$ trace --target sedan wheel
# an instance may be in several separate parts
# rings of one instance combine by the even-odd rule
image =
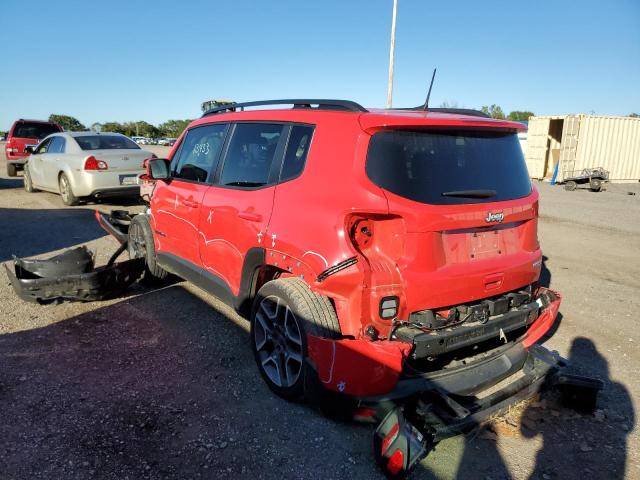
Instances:
[[[23,177],[24,188],[26,192],[31,193],[35,192],[35,188],[33,187],[33,183],[31,177],[29,167],[27,163],[24,168]]]
[[[74,195],[69,181],[66,175],[64,173],[60,175],[59,182],[59,190],[64,204],[69,206],[78,205],[78,198]]]

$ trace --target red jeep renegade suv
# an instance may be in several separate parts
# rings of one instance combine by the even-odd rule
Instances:
[[[149,161],[149,176],[157,180],[148,213],[134,216],[128,234],[130,256],[147,258],[147,274],[163,278],[169,271],[217,295],[251,320],[251,344],[260,372],[271,390],[289,399],[328,390],[358,401],[405,398],[428,390],[455,396],[446,401],[457,413],[493,408],[507,398],[540,385],[552,362],[540,361],[535,344],[553,325],[561,301],[558,294],[537,285],[543,260],[537,236],[538,194],[530,182],[517,135],[522,124],[488,118],[475,111],[432,109],[367,110],[354,102],[337,100],[285,100],[227,105],[210,110],[186,129],[167,158]],[[525,375],[483,403],[475,396],[520,371]],[[272,104],[290,104],[293,108],[268,108]],[[463,396],[475,399],[463,407]]]
[[[56,124],[50,122],[35,120],[20,120],[15,121],[9,132],[5,147],[6,151],[7,169],[8,176],[15,177],[18,171],[23,169],[25,161],[29,154],[25,149],[28,146],[35,146],[44,138],[53,133],[62,132],[62,127]]]

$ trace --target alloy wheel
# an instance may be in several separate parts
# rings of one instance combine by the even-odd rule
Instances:
[[[65,202],[68,202],[69,198],[69,186],[67,181],[65,177],[63,175],[60,180],[60,192],[62,197]]]
[[[291,387],[297,382],[301,374],[303,366],[303,348],[301,330],[297,319],[291,309],[279,298],[275,296],[269,296],[262,300],[255,314],[254,341],[260,364],[268,378],[279,387]]]
[[[129,229],[128,242],[129,242],[128,249],[129,254],[130,258],[146,258],[146,245],[142,229],[138,223],[132,223]]]

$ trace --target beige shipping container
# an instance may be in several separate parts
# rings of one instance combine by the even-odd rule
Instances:
[[[530,176],[539,179],[551,178],[558,164],[557,181],[562,181],[572,173],[587,168],[601,167],[610,172],[610,180],[615,181],[640,181],[640,118],[580,115],[566,115],[564,116],[549,116],[531,117],[529,122],[527,148],[525,156]]]

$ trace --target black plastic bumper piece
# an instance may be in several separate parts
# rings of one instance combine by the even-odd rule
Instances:
[[[113,210],[108,214],[96,212],[96,217],[101,227],[108,233],[118,240],[122,244],[128,241],[128,231],[133,215],[126,211],[122,210]]]
[[[412,357],[416,359],[436,356],[487,340],[499,337],[501,330],[505,334],[529,325],[538,317],[539,306],[536,302],[532,302],[519,308],[490,319],[485,323],[463,324],[452,328],[426,332],[419,328],[409,325],[403,325],[394,330],[393,336],[395,340],[413,344]]]
[[[107,265],[94,269],[94,258],[86,247],[80,247],[46,260],[26,260],[14,258],[13,270],[5,265],[6,272],[13,287],[18,296],[26,301],[38,303],[47,303],[64,300],[81,301],[101,300],[119,295],[141,276],[144,269],[144,259],[133,259],[113,264],[114,256]],[[122,253],[122,246],[117,253]]]

